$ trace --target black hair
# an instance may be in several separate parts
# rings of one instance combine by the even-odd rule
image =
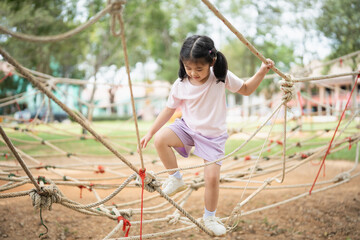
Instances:
[[[188,61],[197,62],[202,61],[211,65],[215,58],[215,62],[213,66],[213,71],[215,76],[217,80],[225,83],[225,79],[227,74],[228,66],[227,61],[225,57],[221,52],[216,50],[213,40],[206,36],[194,35],[187,38],[184,42],[182,46],[180,51],[179,64],[180,66],[178,75],[181,80],[189,76],[186,73],[183,61]]]

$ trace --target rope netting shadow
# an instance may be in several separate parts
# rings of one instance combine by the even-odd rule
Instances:
[[[80,126],[90,133],[91,137],[112,153],[116,160],[112,162],[90,162],[86,155],[71,153],[57,146],[56,143],[78,138],[74,132],[56,129],[56,126],[46,125],[48,133],[62,134],[63,139],[50,140],[39,137],[34,123],[24,123],[25,127],[15,127],[0,123],[1,140],[11,152],[4,157],[12,156],[20,166],[6,161],[6,164],[0,164],[0,180],[7,183],[0,186],[0,198],[11,198],[29,195],[35,209],[40,209],[40,218],[42,209],[51,209],[53,202],[83,214],[106,217],[115,221],[113,230],[105,236],[100,236],[104,239],[113,239],[116,233],[123,230],[126,236],[115,239],[136,239],[161,237],[193,229],[199,229],[211,237],[210,231],[184,207],[194,192],[204,186],[204,176],[198,170],[222,160],[223,164],[221,171],[220,188],[242,191],[239,201],[228,215],[220,220],[226,223],[228,232],[234,231],[239,223],[241,217],[281,205],[315,193],[339,186],[360,175],[357,169],[360,147],[359,143],[360,135],[359,131],[351,131],[349,126],[359,115],[360,111],[355,109],[346,123],[341,124],[347,110],[352,95],[359,78],[359,72],[316,77],[294,78],[273,66],[272,70],[283,79],[279,82],[283,97],[266,119],[250,133],[244,142],[224,157],[214,162],[180,167],[176,169],[162,170],[161,165],[146,157],[140,148],[138,157],[131,154],[127,157],[120,153],[120,149],[129,153],[133,150],[115,142],[113,138],[104,135],[95,130],[96,126],[88,121],[80,112],[71,109],[54,94],[55,84],[63,80],[27,69],[19,63],[4,50],[0,48],[0,54],[13,67],[15,72],[29,81],[38,90],[28,94],[44,94],[59,106]],[[300,142],[287,144],[287,140],[299,133],[300,126],[295,127],[289,131],[287,115],[289,102],[296,97],[295,90],[297,83],[320,80],[349,75],[357,76],[354,87],[349,95],[347,103],[343,110],[336,128],[312,134]],[[81,26],[66,33],[54,36],[40,37],[12,32],[0,26],[0,31],[13,37],[26,41],[41,42],[60,41],[76,34],[93,24],[108,13],[111,13],[111,34],[121,38],[130,93],[136,136],[135,148],[140,145],[140,136],[134,100],[122,13],[125,1],[109,1],[107,7]],[[355,164],[352,168],[324,181],[317,182],[320,171],[325,168],[325,160],[328,154],[337,152],[356,144]],[[312,187],[309,191],[276,203],[246,211],[244,206],[265,189],[276,189],[301,188]],[[322,157],[318,173],[313,183],[282,185],[286,175]],[[164,174],[176,170],[184,171],[184,179],[188,186],[187,190],[171,198],[161,191],[160,185]],[[63,164],[54,163],[44,164],[43,156],[31,156],[19,147],[15,147],[12,141],[42,145],[52,153],[51,158],[65,158],[69,160]],[[201,1],[231,30],[248,49],[264,63],[267,59],[207,0]],[[90,190],[98,201],[87,204],[82,204],[67,197],[60,189],[64,186]],[[138,187],[142,189],[142,199],[119,203],[110,203],[121,193]],[[302,145],[311,144],[311,140],[320,138],[323,134],[332,135],[331,141],[309,148],[305,152],[287,153]],[[142,225],[161,223],[174,224],[174,227],[161,232],[142,234]],[[263,130],[270,127],[265,137],[260,137],[264,144],[239,152]],[[284,115],[282,136],[271,133],[281,111]],[[99,174],[108,173],[108,177],[81,178],[74,174],[64,175],[72,171]],[[0,106],[11,104],[27,95],[21,94],[1,100]],[[34,184],[34,189],[16,192],[12,190],[27,184]],[[140,225],[139,235],[128,236],[130,227]],[[275,147],[279,144],[280,150],[266,157],[262,157],[265,151]],[[6,133],[22,132],[29,140],[18,139]],[[96,190],[112,191],[108,196],[101,198]],[[37,178],[33,176],[34,171],[45,173],[46,177],[42,176]],[[150,207],[143,207],[143,203],[150,203],[156,199],[156,204]],[[141,202],[141,208],[130,207]],[[144,198],[143,189],[150,193]],[[120,30],[114,29],[117,22]],[[245,197],[247,191],[253,191]],[[143,213],[148,217],[143,220]],[[26,174],[19,175],[20,170]],[[244,157],[245,161],[238,161]],[[269,186],[274,183],[278,186]],[[174,208],[172,213],[167,215]]]

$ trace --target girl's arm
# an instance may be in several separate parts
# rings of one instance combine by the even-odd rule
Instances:
[[[141,148],[145,148],[153,136],[162,126],[166,124],[169,119],[171,118],[174,113],[176,109],[172,109],[167,107],[165,107],[158,116],[148,132],[141,140],[140,142]]]
[[[270,59],[267,59],[267,64],[262,63],[260,69],[255,73],[256,74],[246,81],[237,93],[247,96],[251,95],[257,88],[260,84],[270,69],[271,68],[274,66],[274,62]]]

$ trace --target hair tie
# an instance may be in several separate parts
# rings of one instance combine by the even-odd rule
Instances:
[[[214,48],[213,48],[209,50],[209,54],[213,53],[216,54],[217,54],[217,50]]]

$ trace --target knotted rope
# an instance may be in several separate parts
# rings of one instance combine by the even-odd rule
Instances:
[[[60,203],[62,200],[63,195],[61,192],[51,180],[48,181],[51,183],[49,186],[43,186],[44,182],[40,182],[41,188],[41,192],[39,192],[35,189],[34,189],[28,193],[32,201],[32,204],[35,210],[40,209],[40,218],[42,226],[44,226],[46,230],[46,232],[40,234],[39,237],[40,237],[47,234],[48,232],[48,228],[44,223],[42,216],[42,209],[46,209],[51,210],[52,204],[55,203]]]
[[[150,192],[154,192],[161,184],[156,179],[153,172],[146,173],[146,169],[141,169],[140,168],[139,173],[135,181],[137,182],[135,183],[138,187],[140,185],[142,189],[141,194],[141,209],[140,228],[140,239],[142,239],[142,233],[143,213],[143,196],[144,189],[145,189]]]
[[[171,224],[177,224],[179,221],[181,217],[181,215],[177,212],[174,213],[174,214],[166,216],[168,217],[168,223]]]
[[[119,32],[115,30],[116,26],[116,22],[117,20],[120,25],[121,21],[121,16],[123,8],[123,5],[127,2],[124,0],[108,0],[108,5],[111,5],[111,8],[109,13],[111,14],[111,21],[110,28],[112,35],[116,37],[121,35],[121,34],[123,30],[120,28]]]
[[[144,189],[148,191],[149,192],[153,192],[157,190],[155,189],[161,186],[161,182],[156,179],[155,174],[153,171],[147,171],[145,175],[144,182]],[[135,181],[135,185],[139,187],[142,187],[142,179],[139,173],[136,177]]]
[[[286,78],[285,78],[279,82],[280,84],[280,88],[283,92],[284,94],[282,98],[282,100],[284,107],[284,126],[283,133],[284,131],[283,140],[283,152],[282,156],[283,160],[282,177],[281,181],[279,182],[281,183],[283,182],[285,177],[286,161],[286,132],[287,112],[287,108],[288,108],[287,104],[294,96],[295,91],[294,84],[290,75],[286,75]]]
[[[52,204],[55,203],[60,203],[62,200],[63,195],[62,194],[55,184],[51,184],[48,186],[41,187],[42,192],[39,192],[35,189],[32,190],[29,194],[32,201],[32,204],[35,210],[40,209],[46,209],[51,210]]]
[[[347,180],[351,179],[351,176],[349,172],[344,172],[339,174],[333,178],[334,183],[336,183]]]
[[[281,80],[279,81],[280,87],[284,94],[282,98],[284,104],[286,104],[290,101],[291,101],[294,96],[295,92],[294,83],[292,80],[292,77],[289,75],[287,75],[287,77],[288,79]]]

